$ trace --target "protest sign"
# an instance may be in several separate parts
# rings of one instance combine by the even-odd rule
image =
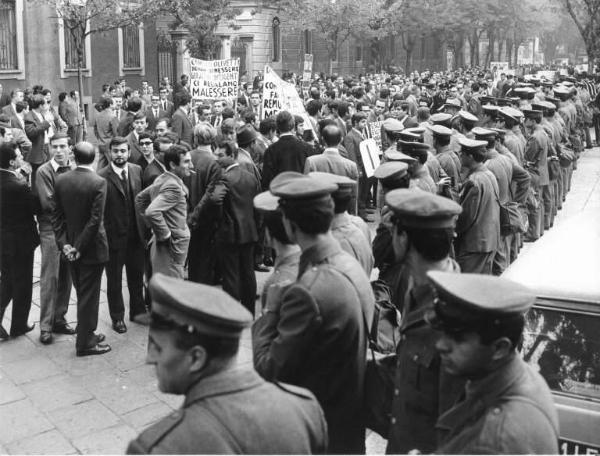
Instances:
[[[237,98],[239,92],[238,88],[239,80],[239,58],[234,59],[216,60],[208,61],[192,58],[190,58],[190,93],[193,99],[206,99],[233,100]]]
[[[304,62],[302,80],[302,88],[305,98],[308,98],[308,92],[310,85],[312,76],[313,58],[313,54],[304,54]]]
[[[381,130],[383,122],[381,120],[376,122],[369,122],[367,125],[367,135],[366,133],[367,138],[372,138],[375,142],[380,151],[380,156],[383,147],[382,145]]]
[[[285,110],[289,112],[293,115],[303,116],[305,129],[312,129],[312,125],[304,107],[303,103],[294,85],[282,80],[271,67],[267,65],[264,71],[263,98],[262,105],[262,118],[274,117],[281,111]]]
[[[367,178],[372,177],[376,168],[380,166],[380,149],[373,138],[364,140],[360,143],[359,147],[363,165],[365,170],[365,174]]]

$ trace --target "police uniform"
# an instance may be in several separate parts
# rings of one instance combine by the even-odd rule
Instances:
[[[436,333],[426,323],[424,317],[432,301],[432,290],[428,280],[422,276],[423,263],[416,251],[410,248],[401,265],[394,267],[394,276],[389,278],[389,284],[392,289],[392,302],[402,314],[401,339],[397,349],[387,453],[405,453],[415,447],[427,454],[435,449],[435,423],[438,417],[455,403],[463,389],[464,381],[441,371],[439,356],[435,349]],[[394,213],[401,228],[418,230],[423,229],[445,229],[454,227],[458,215],[461,211],[460,205],[446,198],[418,190],[397,189],[386,194],[386,203]],[[460,269],[454,260],[447,258],[438,267],[444,271],[459,273]]]
[[[187,390],[182,407],[143,432],[128,445],[128,454],[300,454],[325,452],[327,444],[327,427],[322,410],[312,393],[305,389],[290,385],[266,382],[251,368],[234,367],[223,370],[200,379]],[[152,298],[153,326],[158,319],[172,329],[208,336],[239,339],[243,329],[250,324],[253,316],[239,303],[222,291],[208,286],[180,280],[157,273],[150,282],[150,291]]]
[[[360,264],[342,249],[335,237],[326,235],[302,252],[297,280],[283,293],[281,301],[267,310],[254,324],[252,337],[255,369],[266,379],[284,381],[306,388],[313,392],[323,407],[328,426],[329,442],[328,452],[357,454],[365,452],[365,429],[362,416],[368,330],[373,320],[374,298],[369,279]],[[330,195],[338,186],[310,176],[299,176],[276,188],[270,187],[271,192],[280,198],[279,204],[284,212],[292,213],[300,207],[313,208],[333,213],[333,203]]]
[[[432,193],[437,194],[438,188],[436,183],[431,176],[427,167],[425,164],[427,160],[429,146],[423,143],[400,140],[398,142],[398,146],[402,152],[417,160],[409,171],[411,178],[409,188],[417,188]]]
[[[459,216],[456,228],[457,235],[456,248],[457,254],[456,258],[463,272],[474,272],[486,274],[491,274],[494,257],[500,241],[500,209],[498,185],[495,176],[487,169],[483,163],[479,163],[470,172],[461,190],[460,201],[463,211]],[[461,144],[463,154],[480,154],[485,155],[486,142],[466,139],[462,139]]]
[[[436,453],[443,454],[558,454],[558,417],[550,391],[544,379],[515,352],[494,371],[483,377],[467,381],[464,398],[439,418],[436,425],[440,438]],[[520,284],[501,278],[469,274],[456,275],[442,272],[433,271],[428,273],[437,294],[435,309],[427,318],[434,327],[449,332],[474,331],[526,313],[532,306],[535,298],[531,292]]]
[[[460,172],[462,167],[460,160],[449,144],[448,145],[441,147],[437,152],[436,156],[441,166],[445,172],[453,181],[452,189],[455,195],[457,195],[461,184],[461,176]],[[452,137],[452,130],[441,125],[433,125],[431,128],[434,137]]]

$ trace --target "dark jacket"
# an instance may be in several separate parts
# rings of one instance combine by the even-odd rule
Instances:
[[[157,123],[160,118],[169,118],[169,113],[163,110],[159,104],[158,113],[157,117],[154,114],[154,109],[150,106],[146,109],[145,113],[147,122],[147,129],[154,132]]]
[[[104,216],[104,222],[109,248],[111,250],[117,250],[124,249],[128,242],[139,241],[140,225],[134,203],[135,197],[142,189],[142,172],[140,167],[134,164],[127,163],[128,173],[129,192],[127,196],[121,182],[121,177],[116,174],[110,165],[98,171],[98,175],[107,180],[107,192]],[[126,195],[130,200],[128,201]]]
[[[185,142],[192,146],[193,144],[193,127],[192,123],[189,118],[184,111],[180,107],[172,114],[171,125],[172,131],[179,135],[180,140]]]
[[[45,137],[45,132],[52,126],[49,122],[45,120],[40,121],[36,113],[29,111],[24,115],[25,131],[32,144],[29,154],[25,157],[28,162],[34,164],[41,164],[47,161],[48,157],[44,151]]]
[[[244,244],[258,241],[253,202],[254,197],[260,192],[260,184],[254,175],[242,169],[237,162],[224,169],[222,173],[221,179],[212,192],[210,198],[212,204],[222,208],[217,238],[218,241],[229,244]]]
[[[39,244],[39,236],[34,218],[35,198],[26,182],[8,170],[0,170],[0,253],[15,250],[24,252],[34,250]]]
[[[265,382],[254,370],[239,368],[222,372],[202,379],[187,392],[182,408],[150,427],[128,445],[127,454],[317,454],[327,452],[327,428],[321,408],[313,395],[307,390],[286,384]]]
[[[264,155],[262,177],[262,185],[263,189],[268,189],[271,180],[280,173],[284,171],[295,171],[302,174],[304,171],[306,159],[311,153],[311,149],[310,145],[300,140],[293,135],[285,135],[267,148]]]
[[[60,250],[67,244],[76,248],[81,254],[80,261],[84,264],[102,264],[108,260],[108,246],[106,233],[103,220],[107,189],[107,181],[89,169],[79,167],[58,177],[55,184],[55,200],[56,204],[53,219],[53,224],[57,245]]]
[[[366,273],[357,261],[341,249],[340,244],[332,238],[317,243],[301,254],[297,281],[284,291],[281,300],[268,303],[262,317],[253,326],[253,351],[255,368],[267,380],[283,381],[307,388],[314,393],[324,410],[329,430],[329,453],[365,454],[365,429],[363,419],[363,397],[367,344],[367,332],[372,322],[374,306],[374,296]]]
[[[191,225],[195,228],[202,226],[207,226],[212,223],[216,215],[214,208],[210,203],[207,191],[214,188],[221,176],[221,169],[214,156],[211,151],[206,150],[196,149],[191,152],[192,162],[196,173],[184,180],[189,189],[189,212]]]

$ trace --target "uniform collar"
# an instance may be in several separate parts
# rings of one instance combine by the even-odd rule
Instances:
[[[331,230],[333,230],[343,226],[345,226],[351,223],[351,220],[349,215],[348,212],[342,212],[344,213],[335,214],[331,224]]]
[[[300,259],[301,251],[300,250],[296,250],[282,257],[276,257],[274,265],[274,269],[277,270],[282,266],[288,264],[292,265],[294,264],[298,264]]]
[[[302,252],[300,259],[298,276],[300,276],[312,265],[323,263],[329,257],[342,251],[341,247],[338,241],[330,235],[328,239],[321,239],[306,250]]]
[[[195,384],[191,386],[187,393],[182,407],[185,408],[200,400],[210,397],[223,395],[253,388],[261,384],[264,380],[258,375],[254,369],[248,368],[235,368],[222,371],[208,377],[202,378]]]

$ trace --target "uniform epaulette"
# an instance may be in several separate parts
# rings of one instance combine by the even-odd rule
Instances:
[[[137,440],[140,446],[144,448],[147,453],[151,452],[152,448],[159,444],[161,440],[175,428],[183,419],[185,413],[180,408],[150,427],[148,429],[141,433]]]
[[[311,289],[313,285],[319,277],[321,267],[313,265],[309,268],[305,270],[305,271],[300,278],[300,281],[306,288]]]

